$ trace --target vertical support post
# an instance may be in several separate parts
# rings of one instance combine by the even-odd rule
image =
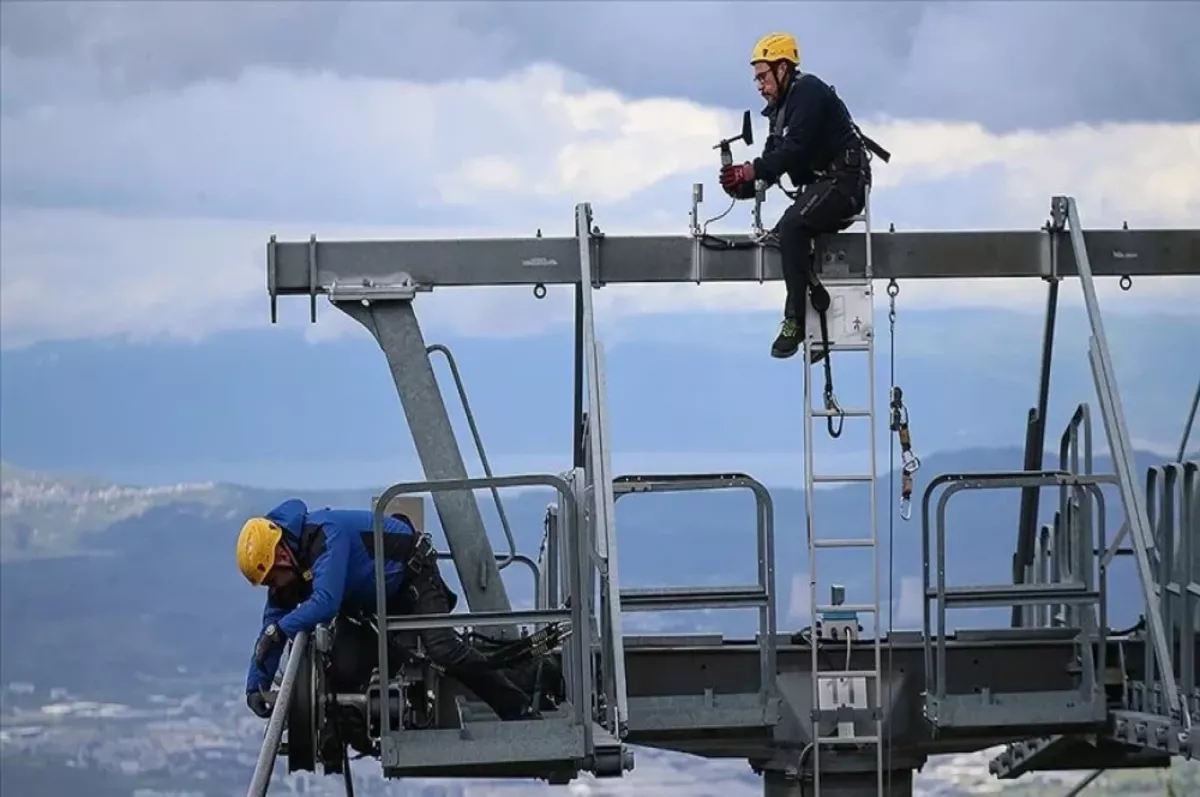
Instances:
[[[1051,376],[1059,285],[1058,268],[1058,236],[1051,236],[1051,274],[1047,277],[1048,288],[1037,404],[1029,413],[1027,430],[1024,471],[1040,470],[1043,464],[1048,407],[1048,396]],[[1022,489],[1020,505],[1017,549],[1013,564],[1013,583],[1021,583],[1027,567],[1032,564],[1038,526],[1037,522],[1040,499],[1040,487],[1033,486]],[[1012,626],[1018,626],[1025,607],[1013,606],[1012,611]]]
[[[547,508],[544,518],[544,554],[541,567],[542,591],[544,606],[538,608],[556,608],[562,605],[563,599],[560,588],[562,577],[562,568],[561,543],[558,507],[550,504]]]
[[[572,467],[581,468],[585,466],[584,437],[584,320],[583,293],[584,287],[582,283],[575,285],[574,368],[574,403],[573,426],[573,458]]]
[[[1195,667],[1195,656],[1197,621],[1196,610],[1198,598],[1193,590],[1200,578],[1200,572],[1195,564],[1200,533],[1200,467],[1194,463],[1184,463],[1181,503],[1181,519],[1180,528],[1182,537],[1177,580],[1181,588],[1179,620],[1180,649],[1181,689],[1185,696],[1192,696],[1196,690]]]
[[[1176,462],[1182,462],[1186,454],[1191,431],[1197,415],[1198,409],[1200,409],[1200,382],[1198,382],[1187,416],[1176,458]]]
[[[1181,712],[1184,724],[1190,727],[1190,715],[1186,706],[1182,706],[1172,665],[1173,659],[1167,645],[1159,601],[1154,591],[1154,578],[1148,554],[1154,545],[1144,498],[1134,479],[1135,467],[1132,446],[1116,381],[1112,359],[1095,290],[1094,280],[1076,203],[1072,197],[1055,197],[1053,202],[1056,209],[1065,209],[1076,263],[1092,333],[1091,345],[1094,379],[1123,503],[1128,517],[1136,564],[1146,607],[1146,617],[1149,639],[1158,663],[1165,696],[1172,717]]]
[[[339,304],[338,308],[370,330],[384,352],[427,480],[467,479],[466,468],[426,349],[426,345],[411,300],[390,300]],[[471,491],[435,491],[432,496],[469,608],[473,611],[510,611],[511,607],[477,502]],[[498,637],[510,639],[517,637],[515,625],[495,628]]]

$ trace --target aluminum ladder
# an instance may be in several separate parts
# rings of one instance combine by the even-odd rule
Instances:
[[[814,797],[821,796],[821,753],[829,746],[875,748],[878,796],[884,797],[884,771],[882,693],[882,666],[878,540],[875,406],[876,402],[873,270],[870,206],[869,187],[862,213],[852,218],[851,228],[860,223],[865,227],[865,275],[821,280],[832,301],[826,313],[830,366],[844,372],[849,361],[866,359],[868,396],[866,407],[841,408],[834,396],[826,396],[821,409],[813,408],[813,378],[823,379],[824,362],[812,366],[809,352],[823,347],[819,315],[808,302],[804,346],[805,466],[805,493],[812,631],[810,643],[812,680],[812,738],[809,753]],[[833,474],[817,470],[814,460],[815,419],[823,419],[833,435],[833,425],[849,418],[866,418],[869,426],[869,473]],[[867,483],[870,491],[868,528],[864,534],[838,538],[818,536],[814,507],[816,485],[837,485]],[[843,603],[835,586],[828,604],[818,601],[819,550],[850,549],[870,553],[872,578],[870,602]],[[874,617],[873,670],[821,669],[818,653],[824,634],[816,632],[819,620],[827,631],[832,626],[857,637],[859,615],[870,613]],[[843,639],[825,642],[824,649],[845,647],[849,652],[851,640]],[[855,719],[846,720],[847,709]]]

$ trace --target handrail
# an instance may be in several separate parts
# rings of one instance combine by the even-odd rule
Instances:
[[[304,658],[304,653],[309,637],[308,632],[301,631],[293,638],[283,677],[279,688],[253,774],[247,793],[247,797],[265,797],[269,786],[292,696],[295,681]]]
[[[494,476],[487,458],[481,437],[470,406],[466,391],[455,360],[450,350],[444,344],[432,344],[426,347],[426,353],[441,352],[445,357],[451,371],[476,448],[485,476],[490,479]],[[502,570],[517,559],[515,539],[497,487],[492,486],[491,490],[502,527],[509,546],[509,554],[504,558],[497,556],[498,569]]]
[[[749,489],[755,496],[757,515],[758,589],[762,591],[763,599],[759,609],[760,663],[761,688],[764,701],[768,699],[775,681],[776,669],[775,641],[776,629],[776,611],[774,583],[774,510],[771,495],[762,483],[745,473],[720,474],[623,475],[613,480],[614,499],[636,492],[657,492],[661,493],[742,488]],[[728,592],[728,588],[697,588],[691,596],[682,596],[674,601],[657,601],[655,609],[676,610],[694,608],[697,602],[703,600],[710,606],[719,603],[731,608],[741,608],[747,604],[741,595],[735,600],[713,601],[712,596]]]
[[[929,481],[922,496],[923,599],[925,666],[928,699],[940,701],[946,698],[946,608],[958,598],[956,588],[947,588],[945,581],[946,506],[953,495],[966,489],[998,489],[1018,487],[1066,485],[1078,493],[1090,493],[1097,504],[1099,527],[1103,529],[1106,523],[1103,493],[1099,485],[1116,482],[1116,476],[1072,474],[1064,471],[1001,471],[1001,472],[942,474]],[[963,592],[963,604],[969,596],[974,605],[1001,604],[1058,599],[1062,603],[1083,601],[1100,603],[1100,615],[1095,634],[1097,639],[1107,619],[1103,600],[1097,600],[1096,591],[1101,599],[1107,583],[1102,569],[1099,584],[1095,586],[1089,557],[1094,556],[1094,530],[1086,514],[1081,523],[1068,524],[1059,537],[1075,532],[1081,539],[1074,551],[1083,581],[1071,584],[997,586]],[[936,587],[931,585],[930,505],[933,494],[940,485],[951,483],[939,498],[936,510]],[[1099,645],[1096,667],[1085,667],[1083,689],[1094,689],[1096,676],[1106,667],[1106,645]],[[938,603],[938,633],[933,633],[930,605],[931,597]],[[1091,645],[1086,641],[1080,641],[1085,658],[1091,658]],[[1053,549],[1062,550],[1062,540],[1051,541]],[[1084,627],[1084,638],[1090,629]]]
[[[1155,547],[1150,553],[1155,574],[1161,614],[1169,648],[1180,651],[1180,688],[1185,700],[1190,698],[1194,689],[1195,611],[1196,601],[1200,599],[1200,574],[1194,571],[1192,562],[1196,520],[1193,515],[1198,497],[1196,490],[1196,475],[1199,465],[1195,462],[1181,462],[1152,467],[1147,470],[1146,481],[1147,514],[1155,539]],[[1148,676],[1153,672],[1152,651],[1147,647],[1145,665]]]
[[[537,563],[523,553],[492,553],[497,560],[508,557],[510,562],[514,562],[525,565],[533,575],[533,604],[536,609],[542,609],[541,600],[541,570]],[[454,562],[454,554],[447,551],[438,551],[438,562]]]

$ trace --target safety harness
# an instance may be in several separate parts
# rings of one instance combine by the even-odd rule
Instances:
[[[810,364],[822,362],[824,381],[823,397],[825,409],[830,413],[826,418],[827,430],[831,438],[840,438],[845,418],[834,393],[828,322],[828,311],[831,304],[831,296],[816,274],[815,252],[810,252],[809,293],[812,306],[818,315],[821,338],[821,349],[810,357]],[[833,85],[829,84],[830,92],[849,120],[854,135],[822,170],[812,170],[815,180],[834,178],[835,172],[848,168],[864,173],[869,166],[873,154],[886,163],[890,161],[891,154],[872,139],[864,134],[849,112]],[[784,117],[782,110],[788,100],[787,96],[771,120],[770,138],[776,140],[781,137],[780,126]],[[780,181],[777,185],[784,194],[794,201],[800,193],[800,185],[790,192]],[[854,222],[846,218],[837,228],[838,233],[846,229]],[[789,96],[794,89],[796,76],[793,71],[787,91]],[[863,190],[869,190],[869,182]]]
[[[405,523],[414,531],[410,534],[383,533],[384,561],[402,564],[408,573],[415,575],[436,564],[437,554],[430,535],[417,529],[410,519],[402,513],[394,513],[390,516]],[[297,561],[302,564],[301,575],[302,579],[298,594],[284,595],[272,589],[271,602],[283,608],[293,608],[311,595],[313,577],[311,567],[324,550],[325,542],[322,524],[304,523],[295,551]],[[373,562],[375,557],[374,531],[364,531],[358,536],[368,556]],[[456,607],[457,595],[447,589],[451,612]]]
[[[541,660],[562,641],[569,632],[559,623],[552,623],[534,633],[511,641],[501,641],[476,632],[469,635],[470,640],[480,647],[490,667],[496,669],[511,668],[537,660]],[[436,567],[437,552],[430,535],[419,530],[404,513],[392,513],[392,517],[405,523],[415,530],[410,534],[384,533],[384,561],[402,563],[408,574],[416,575],[431,567]],[[306,523],[303,527],[298,546],[298,559],[306,565],[303,572],[304,594],[301,599],[306,599],[311,592],[311,565],[322,552],[324,541],[320,525]],[[359,536],[369,558],[373,561],[375,556],[374,531],[363,531]],[[450,613],[457,607],[458,595],[443,584]]]

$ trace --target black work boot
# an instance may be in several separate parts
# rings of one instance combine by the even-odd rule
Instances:
[[[802,324],[797,319],[790,317],[786,317],[782,323],[780,332],[772,345],[771,353],[773,357],[782,359],[792,357],[798,350],[803,332]]]

